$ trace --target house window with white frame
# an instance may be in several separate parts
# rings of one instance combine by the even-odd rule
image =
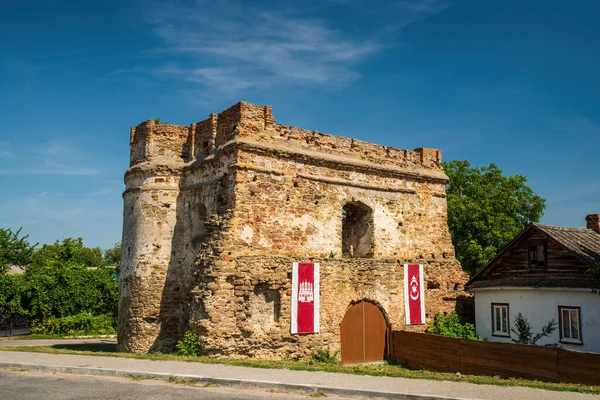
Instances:
[[[559,320],[560,342],[574,344],[582,344],[580,313],[580,307],[559,306]]]
[[[505,303],[491,303],[492,321],[492,336],[510,337],[509,320],[509,305]]]

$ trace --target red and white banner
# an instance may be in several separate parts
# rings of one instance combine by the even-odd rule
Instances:
[[[319,267],[319,263],[293,263],[292,278],[292,300],[291,323],[291,333],[314,333],[319,332]]]
[[[423,274],[423,265],[419,264],[404,264],[404,291],[405,303],[406,325],[419,325],[425,323],[425,310],[424,297]]]

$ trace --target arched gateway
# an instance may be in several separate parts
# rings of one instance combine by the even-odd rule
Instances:
[[[343,364],[349,364],[376,361],[382,360],[385,356],[388,330],[388,325],[384,315],[380,308],[376,305],[370,302],[364,300],[352,305],[348,309],[342,321],[340,329],[341,341],[341,360]]]

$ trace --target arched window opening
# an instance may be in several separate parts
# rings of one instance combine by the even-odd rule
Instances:
[[[373,213],[371,208],[361,202],[350,202],[345,205],[342,210],[342,253],[347,256],[356,257],[368,257],[373,255]]]

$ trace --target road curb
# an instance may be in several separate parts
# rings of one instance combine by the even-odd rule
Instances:
[[[55,372],[84,375],[114,376],[134,378],[166,380],[180,379],[201,384],[213,384],[233,387],[250,388],[271,389],[289,392],[300,392],[310,394],[322,393],[326,395],[352,396],[359,397],[371,397],[401,400],[473,400],[464,398],[394,392],[389,392],[346,388],[322,385],[295,384],[282,382],[251,379],[236,379],[180,374],[174,374],[154,372],[97,368],[78,366],[47,365],[24,363],[14,363],[0,362],[0,369],[24,369],[38,371]]]

